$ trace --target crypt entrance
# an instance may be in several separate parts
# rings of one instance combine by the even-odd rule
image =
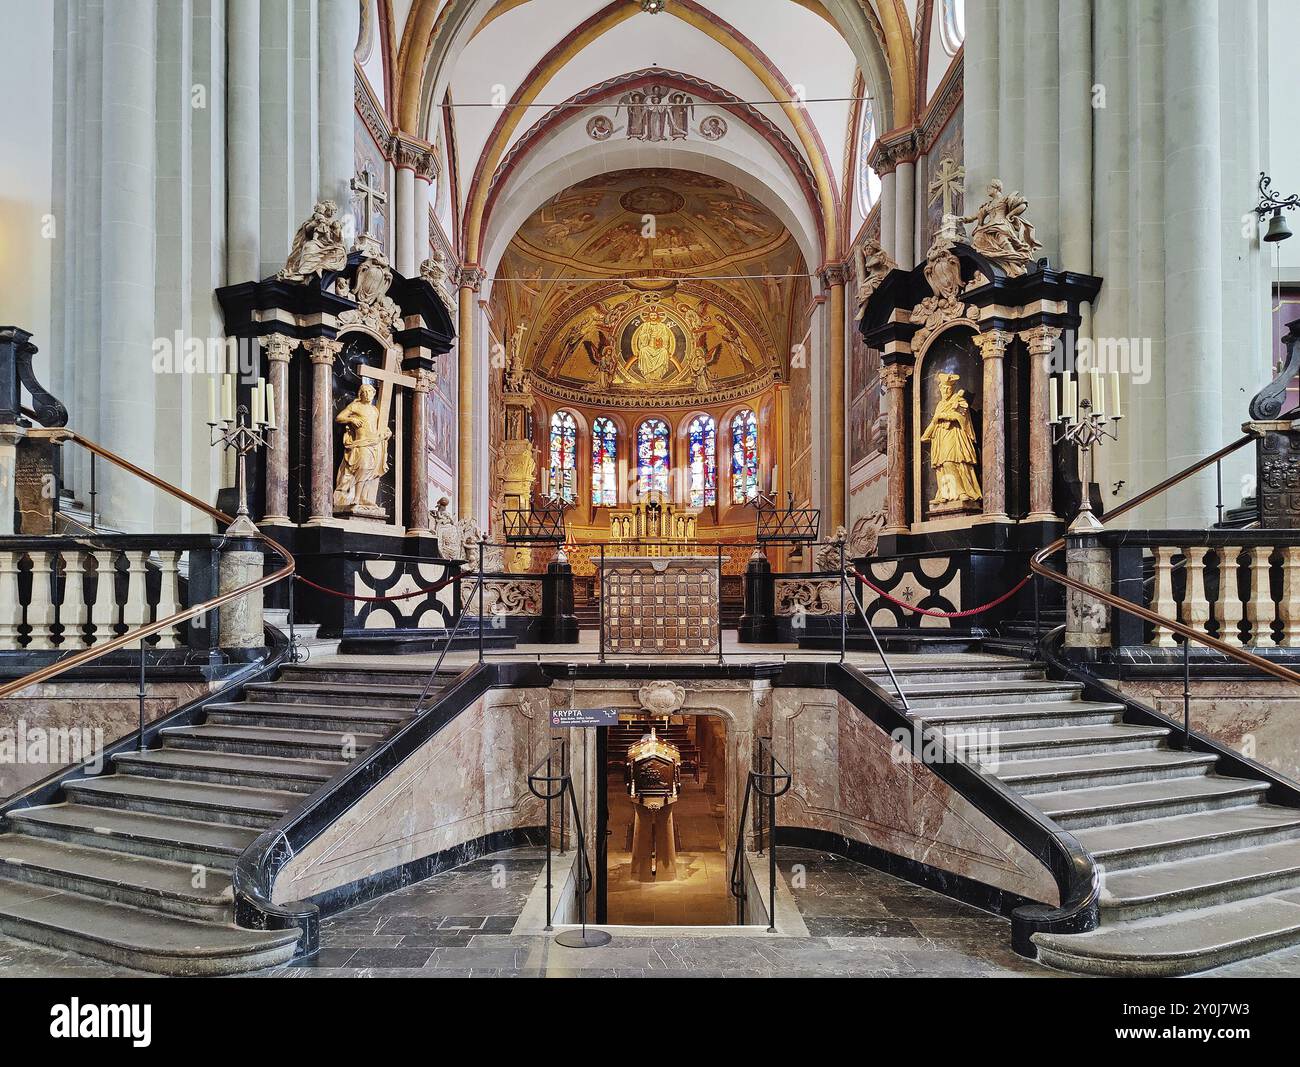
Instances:
[[[632,926],[706,926],[735,924],[735,900],[730,896],[727,842],[727,727],[723,717],[699,714],[657,716],[622,714],[617,725],[597,729],[596,827],[596,922]]]

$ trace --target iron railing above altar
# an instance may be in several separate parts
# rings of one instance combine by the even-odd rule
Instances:
[[[547,543],[562,544],[566,540],[565,515],[571,504],[560,499],[548,499],[524,509],[506,509],[502,512],[505,540],[509,544],[530,543]]]
[[[788,494],[786,508],[780,508],[771,496],[761,496],[756,504],[756,540],[761,543],[795,543],[816,541],[820,531],[821,511],[817,508],[795,508],[793,504],[793,494]]]

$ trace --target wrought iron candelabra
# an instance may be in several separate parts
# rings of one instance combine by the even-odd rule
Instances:
[[[1070,533],[1085,533],[1105,528],[1092,510],[1090,488],[1093,471],[1093,449],[1107,439],[1118,441],[1118,423],[1122,419],[1117,372],[1111,375],[1112,394],[1110,414],[1106,408],[1106,378],[1094,371],[1091,376],[1092,398],[1078,399],[1078,382],[1067,375],[1060,382],[1060,393],[1055,382],[1050,396],[1050,420],[1053,444],[1070,443],[1077,448],[1080,480],[1080,507],[1069,527]]]
[[[234,375],[223,375],[221,417],[217,416],[215,396],[210,395],[209,418],[210,442],[213,447],[220,446],[234,451],[237,457],[236,484],[238,506],[235,518],[228,529],[228,533],[245,535],[256,532],[248,507],[246,467],[247,456],[268,445],[277,428],[274,413],[274,397],[272,389],[262,378],[258,379],[252,394],[252,410],[245,404],[234,405]]]

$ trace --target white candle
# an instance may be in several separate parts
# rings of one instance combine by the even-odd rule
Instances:
[[[234,404],[234,376],[227,373],[222,376],[222,406],[221,413],[222,421],[228,423],[233,420]]]
[[[269,429],[277,429],[273,383],[268,382],[265,387],[266,425]]]
[[[1120,391],[1119,371],[1112,371],[1111,375],[1113,408],[1113,418],[1118,419],[1122,418]]]
[[[253,421],[255,425],[261,425],[265,423],[265,378],[259,377],[256,383],[253,396]]]
[[[1059,380],[1053,377],[1049,382],[1049,423],[1056,424],[1059,420],[1059,400],[1058,396],[1059,384]]]
[[[1093,405],[1098,415],[1104,415],[1106,407],[1105,400],[1105,396],[1104,379],[1102,373],[1098,371],[1094,371],[1092,376],[1093,386]]]
[[[1073,377],[1067,374],[1063,380],[1064,393],[1063,398],[1064,419],[1069,422],[1077,421],[1077,385]]]
[[[212,425],[216,423],[216,403],[215,382],[210,376],[207,381],[208,391],[208,424]]]

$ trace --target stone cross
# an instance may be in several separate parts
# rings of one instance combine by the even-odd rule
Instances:
[[[363,167],[360,174],[350,179],[350,189],[359,195],[362,203],[363,215],[363,234],[369,235],[372,217],[375,212],[375,205],[385,205],[388,199],[387,194],[374,184],[375,179],[367,164]]]
[[[932,204],[942,196],[942,210],[945,217],[954,214],[955,200],[957,196],[962,195],[965,172],[964,166],[957,165],[951,157],[944,157],[940,163],[938,172],[928,186],[929,198],[928,203]]]

